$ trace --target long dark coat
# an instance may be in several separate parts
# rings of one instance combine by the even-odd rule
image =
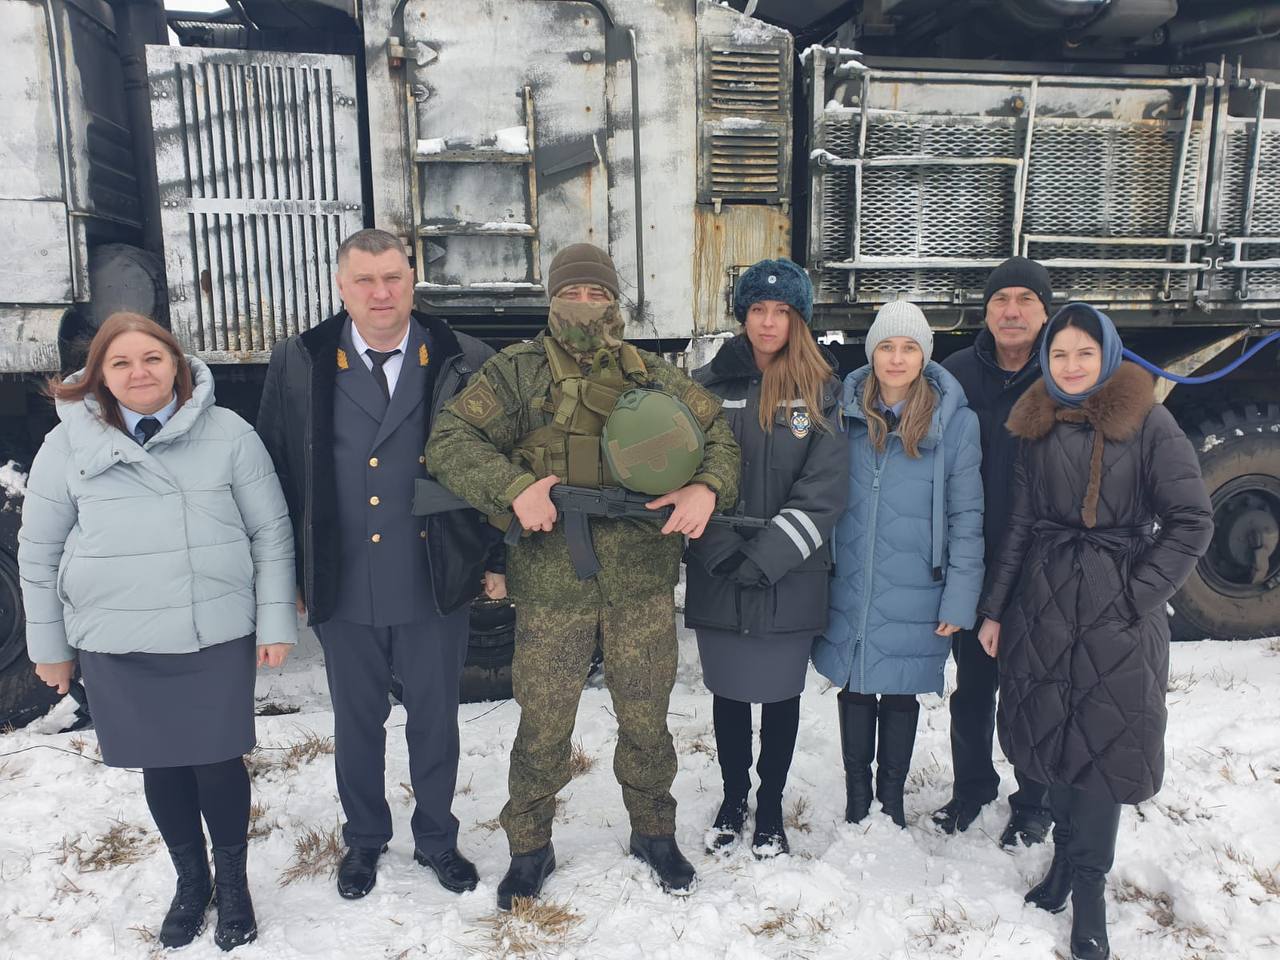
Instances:
[[[1001,623],[998,729],[1002,749],[1015,767],[1037,782],[1069,785],[1126,804],[1153,797],[1163,780],[1169,648],[1166,603],[1189,575],[1212,537],[1211,509],[1194,450],[1168,411],[1155,403],[1152,376],[1125,362],[1102,389],[1076,410],[1056,405],[1040,381],[1015,405],[1007,427],[1024,441],[1016,467],[1008,532],[994,562],[979,613]]]

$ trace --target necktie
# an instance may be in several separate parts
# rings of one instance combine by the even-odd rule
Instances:
[[[154,417],[145,417],[137,422],[135,429],[136,434],[140,434],[142,438],[139,442],[143,445],[150,440],[161,428],[161,423]]]
[[[390,402],[390,387],[383,366],[391,358],[401,353],[400,349],[383,352],[370,348],[365,351],[372,363],[371,371],[386,400]]]

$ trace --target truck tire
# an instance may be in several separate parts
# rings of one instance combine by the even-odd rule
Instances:
[[[25,622],[16,563],[8,553],[0,549],[0,732],[21,727],[44,714],[60,699],[54,690],[40,681],[26,655],[25,642]]]
[[[460,700],[465,703],[510,699],[512,695],[511,664],[514,652],[515,606],[508,600],[495,601],[481,598],[473,602],[470,617],[470,632],[467,655],[461,681]]]
[[[1177,640],[1242,639],[1280,634],[1280,403],[1243,403],[1189,411],[1184,427],[1199,456],[1204,481],[1214,509],[1215,530],[1211,546],[1181,590],[1173,597],[1172,635]]]

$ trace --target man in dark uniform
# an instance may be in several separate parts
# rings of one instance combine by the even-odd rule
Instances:
[[[1040,338],[1050,310],[1052,295],[1049,273],[1042,265],[1022,257],[1011,257],[992,271],[985,288],[985,326],[972,345],[949,356],[943,364],[963,385],[970,407],[977,412],[981,426],[982,470],[985,503],[984,526],[987,568],[991,567],[1007,524],[1018,442],[1004,426],[1014,404],[1041,375],[1039,359]],[[952,799],[932,816],[946,834],[967,830],[984,805],[997,797],[1000,779],[991,760],[998,682],[997,662],[982,650],[975,631],[962,630],[953,637],[953,653],[957,668],[957,686],[950,700],[952,757],[955,778]],[[1010,796],[1011,816],[1000,838],[1001,846],[1042,843],[1052,823],[1046,788],[1015,771],[1019,789]]]
[[[363,230],[346,239],[339,249],[337,282],[346,310],[277,345],[271,357],[257,427],[275,463],[289,506],[296,537],[299,598],[322,643],[335,720],[335,764],[347,849],[336,876],[339,893],[349,899],[363,897],[375,886],[377,862],[392,835],[392,820],[384,789],[385,729],[393,674],[402,683],[411,781],[416,805],[411,821],[417,862],[431,868],[444,888],[457,892],[475,888],[478,872],[456,849],[458,823],[451,813],[459,757],[457,714],[460,677],[467,647],[469,609],[486,569],[497,566],[496,537],[475,511],[457,511],[423,520],[410,514],[415,478],[426,477],[423,450],[435,416],[493,351],[437,319],[413,312],[414,276],[398,238],[381,230]]]

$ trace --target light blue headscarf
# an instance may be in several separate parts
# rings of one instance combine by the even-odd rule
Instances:
[[[1123,360],[1123,344],[1114,324],[1106,314],[1084,302],[1070,302],[1062,307],[1049,322],[1046,334],[1042,339],[1040,350],[1041,370],[1046,389],[1050,397],[1059,405],[1075,408],[1080,407],[1088,397],[1099,391],[1116,371]],[[1054,328],[1055,323],[1070,313],[1086,313],[1096,318],[1101,328],[1102,336],[1101,350],[1102,354],[1102,366],[1098,380],[1094,385],[1081,393],[1073,394],[1066,393],[1056,383],[1051,375],[1049,361],[1051,340],[1062,328]]]

